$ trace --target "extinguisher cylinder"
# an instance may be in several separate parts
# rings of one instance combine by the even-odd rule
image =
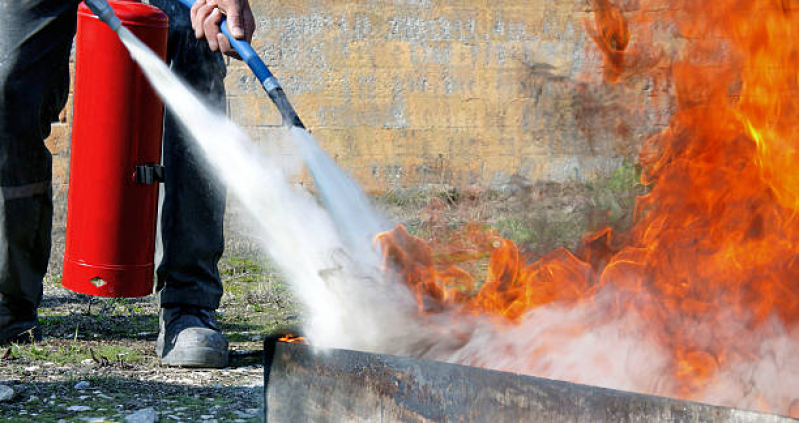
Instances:
[[[113,16],[162,58],[166,58],[169,24],[167,15],[157,8],[137,1],[105,1],[90,0],[79,7],[75,45],[76,56],[65,251],[62,285],[75,292],[106,297],[141,297],[153,293],[155,236],[157,224],[159,182],[163,179],[164,171],[160,166],[163,119],[163,104],[115,32],[107,26],[106,18]],[[97,16],[88,7],[99,5]],[[103,8],[109,4],[113,10]]]

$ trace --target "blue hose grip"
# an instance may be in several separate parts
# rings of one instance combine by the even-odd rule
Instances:
[[[251,46],[247,41],[234,38],[229,32],[227,24],[227,19],[223,17],[220,26],[221,31],[228,39],[231,45],[241,58],[248,66],[255,75],[281,114],[284,125],[305,128],[301,120],[291,105],[287,97],[277,81],[266,65],[255,52]],[[178,0],[183,4],[190,9],[196,0]]]
[[[273,75],[248,42],[244,40],[237,39],[230,34],[227,24],[227,19],[224,17],[220,25],[221,32],[227,37],[231,45],[241,58],[250,68],[263,86],[267,83],[267,79],[271,78],[274,79]],[[270,88],[265,86],[268,91]]]
[[[221,31],[228,39],[231,45],[241,58],[249,67],[267,91],[271,88],[277,87],[277,83],[273,75],[248,42],[244,40],[237,39],[230,34],[227,24],[227,19],[223,18],[220,27]],[[178,0],[183,4],[190,9],[194,5],[195,0]],[[272,87],[267,85],[275,85]]]

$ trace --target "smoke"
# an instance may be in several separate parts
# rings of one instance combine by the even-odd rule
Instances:
[[[760,347],[755,357],[731,357],[729,363],[721,368],[697,400],[714,404],[730,405],[744,408],[764,410],[789,415],[794,418],[799,417],[799,360],[799,330],[788,331],[778,319],[773,318],[757,331],[746,330],[740,322],[737,328],[726,328],[743,342],[750,342]]]
[[[257,237],[264,249],[291,282],[298,296],[311,312],[306,334],[320,344],[341,347],[357,347],[375,352],[387,340],[396,341],[413,328],[398,323],[400,316],[415,313],[415,304],[405,288],[395,284],[388,284],[380,271],[380,255],[371,246],[371,237],[391,225],[375,213],[364,194],[319,148],[308,134],[300,129],[276,131],[276,144],[292,145],[302,153],[315,176],[325,181],[326,190],[323,197],[327,202],[329,213],[306,191],[291,184],[285,171],[297,168],[280,161],[281,155],[267,154],[253,143],[242,130],[225,116],[206,107],[197,95],[174,75],[163,62],[124,27],[119,30],[120,37],[167,106],[176,115],[220,177],[247,210]],[[406,327],[398,333],[386,331],[386,327]],[[330,216],[339,219],[336,226]]]
[[[318,345],[425,358],[651,394],[685,397],[674,378],[671,356],[644,317],[632,311],[607,317],[616,296],[607,289],[589,299],[566,306],[554,303],[533,309],[514,324],[491,316],[476,316],[454,308],[437,313],[420,313],[416,299],[405,286],[386,274],[379,251],[371,245],[374,234],[393,225],[375,211],[357,185],[340,170],[303,129],[277,130],[275,144],[292,145],[300,153],[316,180],[325,208],[303,188],[292,185],[289,175],[298,168],[284,162],[285,155],[269,154],[251,142],[241,129],[224,116],[210,109],[156,57],[123,27],[119,35],[167,105],[184,125],[224,182],[248,211],[255,234],[274,263],[280,268],[309,312],[305,334]],[[728,334],[709,331],[707,337],[746,338],[759,342],[761,350],[757,357],[728,357],[709,385],[688,397],[721,405],[788,412],[799,386],[799,356],[796,343],[799,333],[789,333],[774,319],[766,336],[750,332],[743,321],[726,326]],[[700,331],[710,322],[697,322]]]

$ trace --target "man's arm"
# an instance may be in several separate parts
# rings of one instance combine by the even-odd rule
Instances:
[[[191,9],[191,22],[197,39],[206,38],[211,51],[220,51],[225,54],[234,57],[238,57],[227,38],[220,30],[220,23],[223,17],[227,18],[228,27],[232,36],[238,39],[244,39],[250,43],[255,27],[255,23],[248,0],[196,0]]]

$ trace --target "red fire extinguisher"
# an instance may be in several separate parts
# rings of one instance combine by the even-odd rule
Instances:
[[[148,295],[153,291],[154,252],[159,182],[163,179],[163,170],[160,166],[163,105],[115,33],[92,13],[84,3],[79,7],[76,43],[76,60],[65,257],[62,281],[63,286],[75,292],[108,297],[135,297]],[[124,25],[163,59],[167,55],[168,17],[155,7],[134,1],[109,1],[111,6]]]

